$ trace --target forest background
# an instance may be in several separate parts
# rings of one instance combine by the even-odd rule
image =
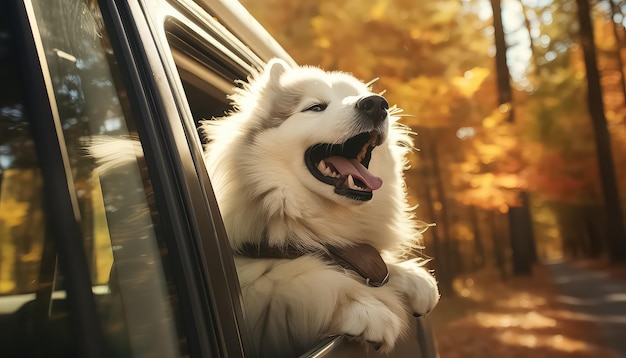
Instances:
[[[529,275],[535,261],[564,257],[605,257],[612,262],[626,261],[623,206],[626,201],[626,88],[624,76],[626,5],[623,1],[551,0],[355,0],[335,1],[247,0],[241,2],[299,63],[349,72],[366,81],[377,78],[373,88],[403,109],[402,122],[414,130],[416,147],[406,179],[417,217],[436,226],[425,232],[425,255],[431,257],[444,294],[453,294],[454,277],[489,266],[497,268],[503,279],[512,275]]]

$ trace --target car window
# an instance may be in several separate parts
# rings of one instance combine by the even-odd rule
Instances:
[[[75,214],[80,223],[86,257],[90,265],[90,276],[109,356],[173,357],[186,355],[185,335],[181,328],[175,287],[167,261],[167,251],[159,226],[159,216],[153,201],[151,180],[145,165],[140,141],[127,141],[137,135],[127,98],[97,6],[93,1],[54,0],[34,0],[32,4],[32,21],[37,29],[43,55],[40,59],[44,75],[48,76],[52,101],[57,110],[60,132],[70,166],[68,173],[76,195],[79,212]],[[2,19],[0,33],[0,171],[0,323],[0,335],[14,337],[8,347],[0,348],[0,356],[39,356],[35,350],[45,350],[46,346],[29,346],[30,342],[46,340],[53,349],[51,356],[75,356],[66,316],[71,309],[66,305],[62,274],[54,250],[46,250],[48,243],[54,241],[54,233],[46,233],[42,205],[42,184],[25,107],[21,97],[18,63],[6,19]],[[117,166],[95,161],[102,157],[114,157],[119,153],[131,154],[131,160]],[[47,299],[39,294],[46,287],[51,287],[51,295]],[[87,148],[100,148],[97,154]],[[30,306],[45,308],[36,312]]]
[[[35,293],[40,285],[49,283],[49,280],[40,280],[40,273],[45,235],[44,224],[44,213],[42,209],[42,181],[32,135],[32,131],[25,108],[22,82],[16,67],[18,62],[12,36],[9,31],[6,6],[3,2],[0,6],[0,334],[5,342],[17,342],[19,327],[13,315],[20,311],[28,311],[33,305],[27,306],[23,304],[34,299]],[[6,349],[0,349],[0,355],[7,353]],[[59,328],[59,332],[67,327]]]
[[[46,352],[53,354],[61,352],[69,357],[76,355],[64,309],[52,303],[50,287],[53,283],[56,264],[56,252],[50,252],[51,246],[45,231],[45,214],[43,208],[43,186],[41,173],[24,98],[24,89],[18,68],[17,50],[9,27],[5,1],[0,6],[0,334],[3,342],[0,346],[0,357],[41,356]],[[64,287],[61,277],[55,284],[60,293]]]

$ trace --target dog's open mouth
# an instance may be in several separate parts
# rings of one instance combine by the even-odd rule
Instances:
[[[372,131],[359,134],[340,144],[316,144],[307,149],[305,153],[305,162],[309,170],[319,181],[335,187],[335,193],[355,200],[364,201],[371,200],[373,196],[372,191],[378,189],[382,186],[382,179],[371,174],[368,170],[372,150],[381,143],[378,131]]]

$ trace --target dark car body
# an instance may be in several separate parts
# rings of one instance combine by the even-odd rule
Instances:
[[[203,161],[201,141],[195,128],[199,119],[223,115],[230,107],[226,97],[236,80],[241,80],[274,56],[295,62],[238,3],[229,1],[153,0],[8,0],[0,3],[0,357],[176,357],[256,357],[248,335],[233,258]],[[115,152],[136,153],[131,167],[103,169],[85,148],[102,138],[138,138],[136,146],[118,148]],[[436,357],[436,351],[426,320],[416,319],[412,333],[392,356]],[[351,357],[378,356],[374,351],[340,336],[327,339],[304,356],[314,357]]]

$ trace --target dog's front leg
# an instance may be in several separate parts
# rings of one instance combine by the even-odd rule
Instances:
[[[325,336],[343,334],[355,337],[360,340],[373,343],[384,351],[390,350],[397,340],[408,327],[406,306],[396,291],[387,285],[380,287],[372,287],[365,285],[360,277],[356,279],[336,266],[329,266],[327,262],[315,257],[304,257],[292,260],[275,260],[236,258],[248,319],[255,337],[255,342],[259,351],[268,356],[285,356],[311,346]]]
[[[434,308],[438,301],[440,296],[436,280],[426,269],[415,262],[415,259],[397,263],[387,263],[390,273],[388,285],[392,288],[406,297],[408,305],[413,311],[413,313],[419,316],[427,314]]]
[[[394,346],[397,340],[405,333],[408,326],[406,319],[408,313],[403,303],[394,290],[387,287],[370,287],[361,282],[360,278],[356,280],[348,277],[343,273],[339,273],[347,279],[342,288],[337,291],[337,302],[330,327],[330,333],[338,333],[355,337],[363,342],[373,343],[376,348],[384,352],[390,351]]]

